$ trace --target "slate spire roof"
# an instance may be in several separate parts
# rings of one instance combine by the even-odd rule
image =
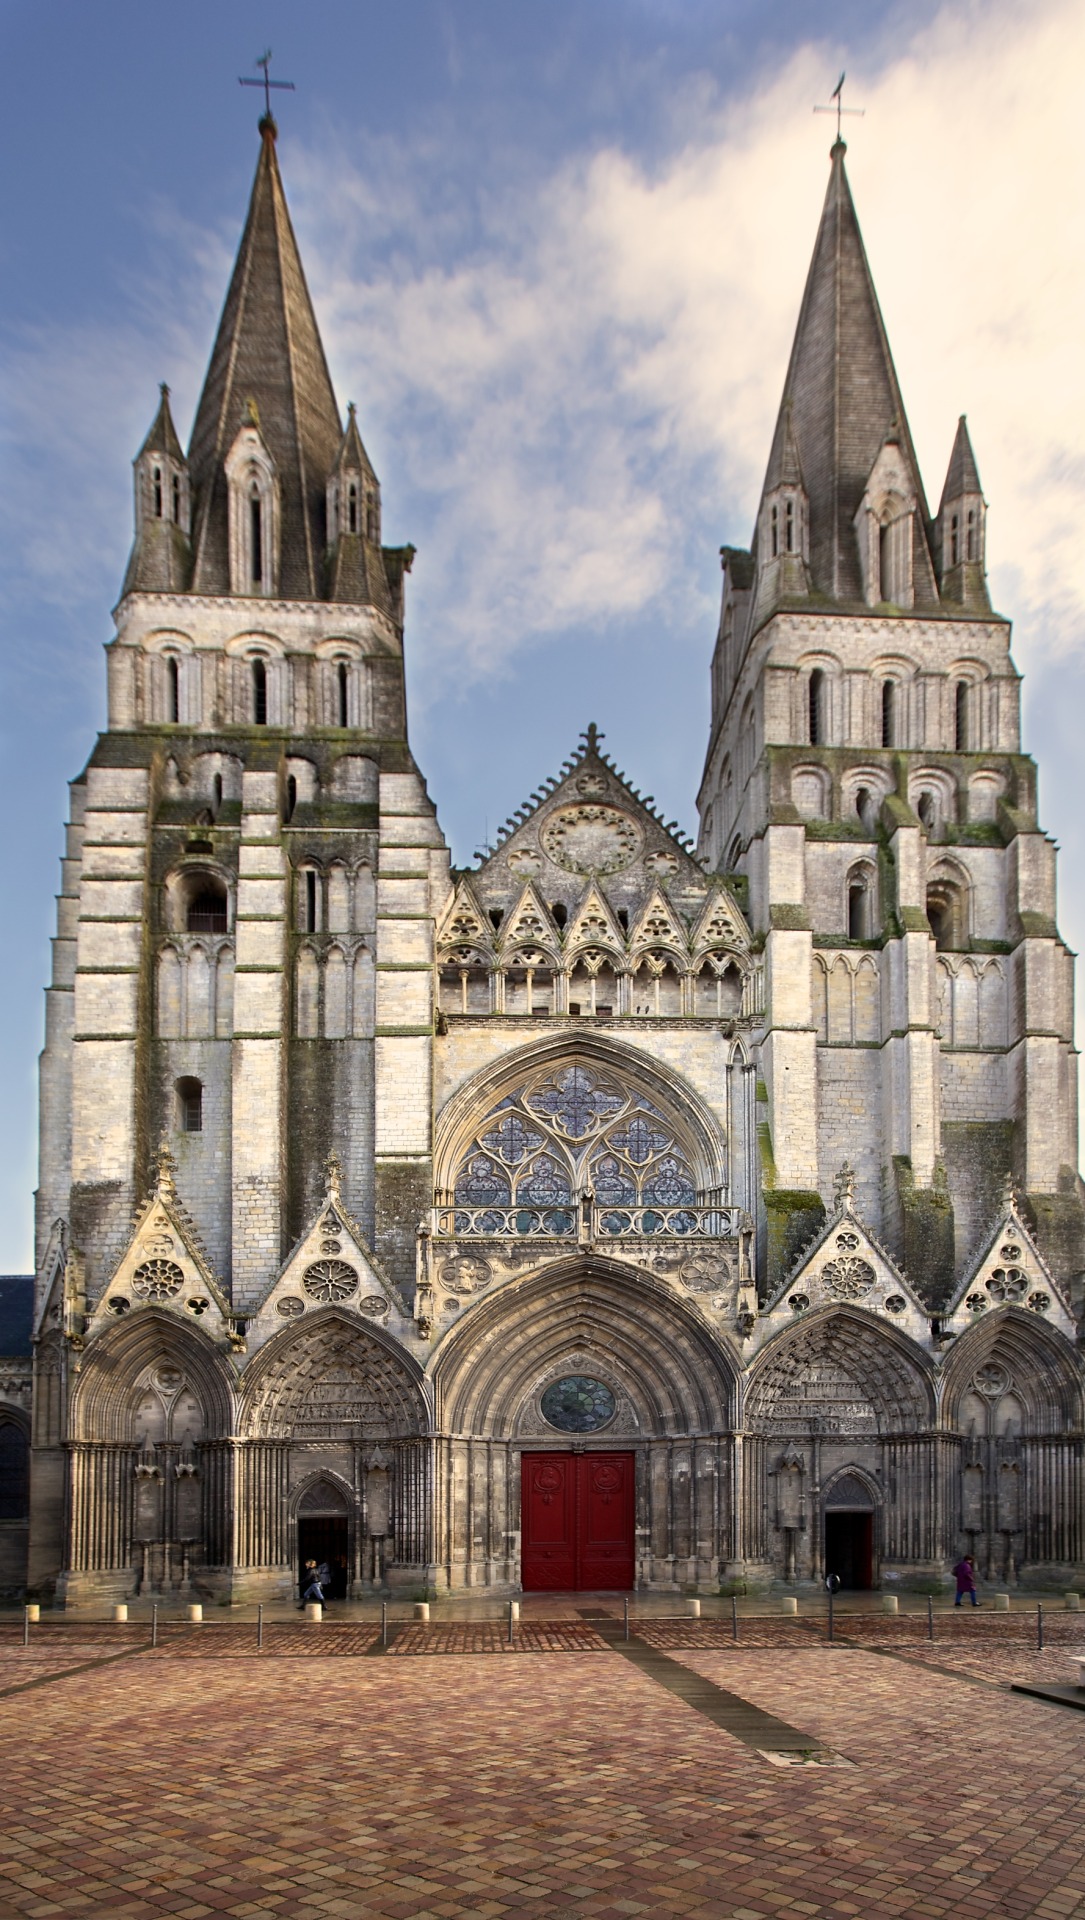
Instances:
[[[942,495],[942,508],[949,501],[970,494],[982,496],[982,488],[968,430],[965,415],[960,415]]]
[[[281,506],[280,595],[284,598],[316,599],[322,597],[325,538],[325,489],[342,441],[342,425],[282,185],[276,155],[274,122],[261,122],[261,148],[246,223],[193,428],[188,464],[197,500],[192,591],[213,594],[229,592],[227,487],[223,464],[237,433],[251,416],[250,401],[254,401],[262,436],[277,468]]]
[[[161,453],[172,459],[180,466],[184,466],[184,454],[176,432],[169,403],[170,389],[166,383],[160,383],[160,402],[152,425],[136,457],[137,462],[149,453]]]
[[[832,148],[830,178],[800,311],[766,481],[766,490],[781,483],[782,469],[797,464],[808,494],[810,570],[814,591],[840,601],[862,601],[863,591],[854,519],[877,455],[888,439],[899,446],[912,478],[924,531],[930,520],[904,407],[844,165],[845,143],[839,139]]]

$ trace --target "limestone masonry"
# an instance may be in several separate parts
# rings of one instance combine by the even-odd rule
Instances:
[[[696,848],[634,791],[592,729],[472,870],[456,871],[407,738],[403,670],[404,587],[413,551],[382,546],[380,488],[354,418],[334,397],[265,119],[251,206],[186,455],[166,392],[135,464],[135,539],[108,653],[109,725],[73,786],[42,1061],[32,1433],[25,1363],[0,1364],[0,1582],[73,1605],[148,1593],[256,1600],[295,1593],[304,1560],[327,1561],[335,1594],[491,1586],[719,1589],[720,1584],[937,1582],[965,1550],[998,1582],[1068,1583],[1083,1572],[1082,1188],[1078,1175],[1072,957],[1056,930],[1055,847],[1039,826],[1035,764],[1022,752],[1009,626],[987,598],[984,496],[963,418],[936,513],[928,507],[837,141],[750,552],[727,548]],[[30,1542],[16,1496],[25,1434],[31,1438]]]

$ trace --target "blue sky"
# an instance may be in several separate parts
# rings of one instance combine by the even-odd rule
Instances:
[[[0,124],[0,580],[3,755],[9,804],[7,912],[0,918],[2,1109],[0,1113],[0,1268],[27,1266],[35,1153],[35,1074],[68,780],[83,766],[103,714],[104,657],[131,532],[130,466],[165,378],[186,437],[257,160],[258,96],[236,85],[265,45],[298,92],[279,96],[281,166],[342,406],[352,398],[383,488],[385,538],[417,544],[406,628],[413,744],[460,864],[563,757],[590,718],[635,782],[689,829],[705,740],[720,543],[747,543],[826,175],[830,123],[811,114],[846,65],[849,97],[867,113],[847,127],[851,177],[929,493],[937,500],[958,412],[967,411],[988,498],[993,597],[1016,620],[1015,656],[1026,677],[1026,745],[1040,757],[1043,820],[1062,845],[1062,927],[1075,948],[1085,935],[1085,839],[1080,824],[1082,397],[1079,336],[1085,289],[1079,234],[1085,178],[1078,123],[1085,20],[1070,0],[1009,3],[760,5],[751,0],[374,0],[165,5],[139,0],[7,0],[0,8],[5,104]]]

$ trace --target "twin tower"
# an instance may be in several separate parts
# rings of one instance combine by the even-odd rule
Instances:
[[[968,1545],[999,1579],[1068,1578],[1083,1558],[1082,1371],[1076,1340],[1083,1254],[1071,960],[1055,926],[1055,849],[1037,822],[1036,768],[1020,750],[1018,677],[985,584],[985,502],[963,419],[936,514],[925,496],[838,142],[750,550],[727,548],[697,846],[665,824],[588,732],[475,868],[457,872],[408,743],[403,678],[404,583],[414,552],[382,545],[380,488],[354,418],[336,403],[265,119],[252,201],[186,456],[163,398],[135,465],[136,535],[108,652],[109,724],[73,787],[42,1068],[29,1586],[69,1602],[183,1590],[239,1599],[287,1594],[310,1548],[334,1564],[340,1592],[441,1587],[719,1587],[719,1583],[929,1577]]]

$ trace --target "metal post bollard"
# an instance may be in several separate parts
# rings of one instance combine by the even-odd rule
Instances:
[[[1038,1603],[1037,1612],[1037,1651],[1044,1651],[1043,1612],[1042,1603]]]
[[[29,1645],[30,1610],[28,1606],[24,1606],[23,1627],[23,1636],[22,1643],[25,1648]]]
[[[158,1605],[155,1601],[152,1605],[151,1630],[151,1645],[152,1649],[156,1648],[158,1643]]]
[[[739,1636],[737,1602],[737,1597],[732,1596],[731,1604],[732,1616],[732,1633],[733,1641],[738,1642]]]
[[[381,1610],[381,1641],[382,1647],[387,1647],[388,1643],[388,1607],[386,1601],[382,1601]]]
[[[927,1595],[927,1635],[929,1642],[934,1640],[933,1596]]]
[[[630,1638],[629,1609],[629,1601],[627,1596],[623,1603],[623,1615],[624,1639],[627,1643]]]
[[[262,1603],[258,1603],[257,1618],[257,1650],[261,1651],[263,1647],[263,1633],[264,1621],[263,1617],[264,1611]]]
[[[828,1595],[828,1639],[830,1643],[834,1642],[834,1594],[831,1586]]]
[[[507,1644],[512,1644],[513,1638],[513,1604],[510,1600],[508,1604],[507,1633]]]

